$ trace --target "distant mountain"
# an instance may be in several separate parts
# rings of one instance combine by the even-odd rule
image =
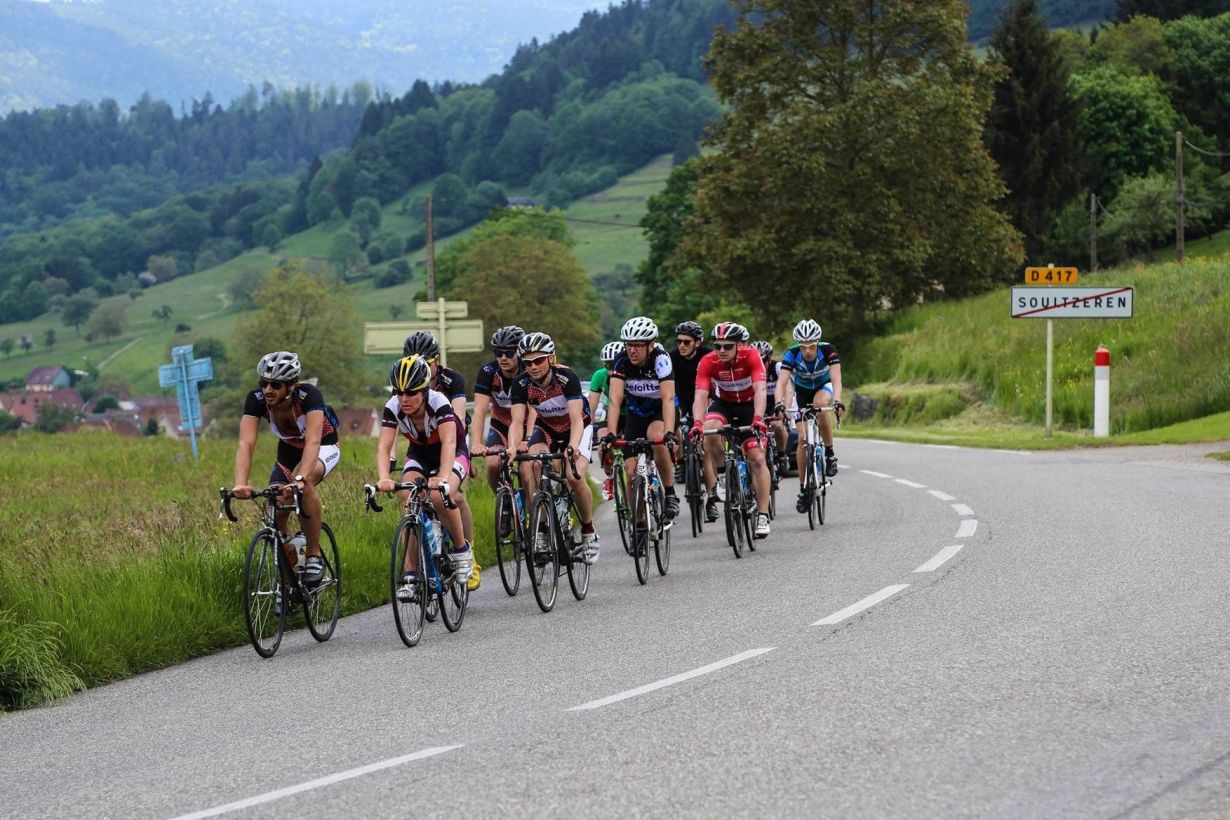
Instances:
[[[177,106],[210,93],[221,101],[240,96],[248,85],[292,87],[315,83],[346,88],[359,79],[396,94],[408,89],[414,80],[475,82],[500,71],[519,45],[574,28],[586,10],[607,6],[601,0],[241,0],[0,0],[0,112],[112,98],[126,108],[146,91]]]

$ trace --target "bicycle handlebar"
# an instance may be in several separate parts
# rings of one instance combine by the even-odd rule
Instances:
[[[285,487],[289,486],[293,487],[294,512],[301,518],[310,518],[309,514],[303,511],[301,503],[303,492],[297,485],[274,484],[262,490],[254,490],[249,500],[268,499],[276,504]],[[232,522],[238,522],[238,518],[234,513],[230,504],[231,500],[236,498],[233,491],[225,487],[220,487],[220,518],[223,514]]]
[[[552,461],[563,460],[567,462],[575,480],[580,480],[580,475],[576,468],[574,460],[568,456],[572,454],[573,450],[570,446],[565,452],[559,453],[546,452],[533,454],[519,454],[514,457],[514,460],[519,463],[530,462],[540,462],[544,463]]]
[[[395,482],[393,489],[387,492],[393,493],[409,490],[416,490],[421,493],[425,490],[429,490],[426,478],[420,478],[410,482]],[[365,508],[375,512],[383,512],[383,507],[376,503],[376,498],[379,491],[374,484],[364,484]],[[441,482],[435,489],[440,495],[447,509],[458,509],[457,504],[450,498],[450,487],[448,482]]]

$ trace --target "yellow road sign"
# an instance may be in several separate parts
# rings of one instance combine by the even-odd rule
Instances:
[[[415,307],[417,318],[427,320],[439,318],[441,305],[443,306],[445,319],[465,319],[468,314],[468,301],[446,301],[442,299],[436,302],[418,302]]]
[[[406,337],[416,331],[425,330],[439,335],[439,323],[435,321],[416,322],[364,322],[364,352],[369,355],[400,354]],[[451,353],[478,352],[485,348],[482,319],[469,320],[449,320],[442,346],[446,350]]]
[[[1079,279],[1078,269],[1074,267],[1063,267],[1047,266],[1045,267],[1027,267],[1025,271],[1025,283],[1031,285],[1069,285],[1077,283]]]

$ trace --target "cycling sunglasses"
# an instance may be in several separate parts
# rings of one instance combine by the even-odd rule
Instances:
[[[497,358],[514,358],[517,354],[517,348],[495,348],[494,353]]]
[[[276,390],[280,390],[286,386],[285,382],[274,380],[269,380],[261,379],[259,382],[259,386],[263,389],[267,387],[271,387]]]
[[[541,356],[530,359],[522,359],[522,362],[528,367],[535,367],[550,360],[550,355]]]
[[[736,349],[738,343],[714,343],[713,346],[714,349],[723,351]]]

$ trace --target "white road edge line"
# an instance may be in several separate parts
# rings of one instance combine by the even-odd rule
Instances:
[[[967,505],[960,503],[955,503],[950,506],[959,515],[963,517],[971,517],[975,515],[974,511]]]
[[[942,501],[949,502],[956,501],[955,497],[938,490],[928,490],[929,494]]]
[[[271,802],[296,794],[330,785],[367,774],[462,748],[458,745],[426,748],[416,752],[388,759],[252,797],[174,818],[174,820],[194,820],[211,817]]]
[[[895,481],[905,486],[916,489],[924,489],[926,485],[915,482],[907,479],[897,478]]]
[[[900,584],[886,587],[878,592],[873,594],[850,606],[813,623],[811,626],[830,625],[839,623],[881,602],[907,588],[910,584]]]
[[[864,469],[859,472],[872,476],[889,479],[893,477],[891,475],[869,470]]]
[[[596,709],[678,683],[698,677],[761,655],[773,651],[777,647],[763,647],[746,651],[736,655],[701,667],[620,693],[571,707],[564,711],[579,711]]]
[[[962,549],[962,545],[954,545],[945,547],[939,551],[936,555],[913,571],[915,573],[922,573],[931,572],[937,569],[954,556]]]
[[[954,537],[959,538],[965,538],[973,536],[976,532],[978,524],[977,519],[971,518],[961,519],[958,531]]]

